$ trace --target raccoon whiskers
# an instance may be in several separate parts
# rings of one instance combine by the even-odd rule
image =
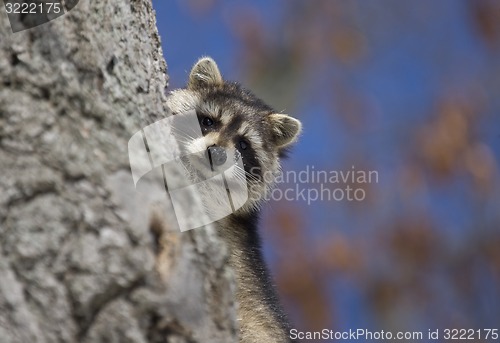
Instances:
[[[193,136],[190,135],[185,132],[180,130],[174,126],[170,128],[172,133],[175,137],[177,142],[181,144],[178,145],[182,145],[188,143],[197,138],[198,138],[195,131],[193,134]]]
[[[240,326],[240,343],[259,343],[263,342],[290,343],[289,330],[290,326],[282,309],[262,255],[258,223],[259,211],[274,186],[281,170],[280,159],[297,139],[301,130],[301,123],[296,119],[275,110],[237,83],[225,81],[213,59],[206,57],[199,60],[191,70],[186,89],[172,91],[165,101],[173,114],[180,115],[187,111],[195,111],[199,122],[191,129],[182,117],[178,119],[181,125],[171,131],[175,135],[184,155],[181,159],[191,182],[196,183],[202,195],[202,202],[210,218],[220,218],[213,223],[230,252],[229,263],[235,272],[237,285],[238,319]],[[232,213],[226,214],[228,195],[230,201],[239,205]],[[225,187],[214,177],[226,173]]]
[[[250,181],[256,183],[260,182],[259,181],[259,179],[254,175],[246,171],[237,165],[235,165],[233,170],[234,172],[233,174],[234,176],[242,181]]]

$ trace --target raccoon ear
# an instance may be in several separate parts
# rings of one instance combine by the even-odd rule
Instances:
[[[280,114],[277,113],[269,115],[269,119],[271,123],[275,141],[278,147],[285,147],[292,143],[296,141],[302,129],[302,125],[300,121],[296,119],[285,114]]]
[[[194,65],[190,73],[188,83],[188,88],[194,90],[208,86],[213,85],[218,85],[223,83],[222,77],[218,67],[216,63],[212,58],[208,57],[203,57]]]

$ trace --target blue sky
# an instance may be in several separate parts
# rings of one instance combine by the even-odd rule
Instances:
[[[500,90],[499,49],[493,50],[479,38],[471,22],[469,2],[465,1],[445,0],[416,2],[386,1],[389,6],[380,6],[381,2],[365,1],[357,10],[356,22],[360,31],[365,35],[370,55],[353,68],[333,61],[303,80],[297,103],[285,108],[304,123],[304,133],[290,160],[285,163],[285,169],[300,170],[309,165],[329,169],[344,169],[354,151],[366,163],[379,171],[380,177],[377,194],[381,200],[361,214],[351,208],[349,204],[319,202],[313,205],[297,204],[308,225],[306,229],[312,241],[330,233],[331,227],[340,228],[346,234],[361,237],[386,224],[387,220],[412,207],[402,201],[397,185],[401,165],[414,156],[411,146],[415,141],[415,129],[431,121],[439,103],[448,93],[461,94],[467,99],[479,89],[483,100],[488,105],[479,108],[481,119],[474,135],[491,151],[497,162],[500,155]],[[284,1],[265,1],[217,2],[213,9],[198,13],[191,11],[186,2],[153,0],[158,26],[169,71],[171,88],[183,87],[192,64],[201,56],[210,55],[215,59],[226,78],[248,83],[245,64],[240,60],[241,44],[229,26],[227,20],[235,6],[248,6],[258,11],[270,36],[281,34],[284,11]],[[467,177],[459,175],[447,184],[426,179],[428,188],[413,199],[412,203],[428,212],[437,230],[451,241],[464,239],[474,234],[470,232],[478,222],[478,218],[497,218],[499,199],[495,193],[481,205],[470,191]],[[336,325],[343,328],[376,327],[362,290],[346,278],[340,278],[328,285],[339,314]],[[356,131],[347,127],[336,107],[327,102],[333,95],[316,96],[328,91],[325,86],[332,78],[337,79],[349,89],[368,100],[365,126]],[[429,325],[425,316],[415,313],[415,326]],[[268,223],[275,205],[266,206],[264,223]],[[272,252],[273,247],[265,244],[266,255],[270,261],[276,256]],[[497,293],[495,301],[500,301]]]

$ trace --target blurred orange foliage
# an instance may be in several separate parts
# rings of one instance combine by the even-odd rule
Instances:
[[[249,86],[278,108],[290,110],[308,100],[305,118],[313,111],[326,110],[345,137],[342,156],[332,156],[326,136],[323,159],[326,165],[355,165],[366,171],[382,165],[385,169],[384,185],[359,184],[370,196],[359,206],[347,205],[341,208],[349,213],[349,222],[319,222],[316,212],[289,202],[274,203],[267,225],[266,239],[273,247],[275,272],[277,284],[297,322],[297,327],[306,330],[336,328],[342,317],[340,305],[342,295],[331,286],[340,280],[348,280],[359,296],[363,308],[380,328],[401,328],[402,322],[434,328],[459,325],[463,328],[484,327],[488,324],[500,322],[500,311],[491,308],[500,308],[500,207],[498,157],[491,145],[482,135],[489,122],[498,123],[500,73],[500,2],[495,0],[443,2],[412,2],[388,1],[383,7],[360,1],[311,1],[292,0],[280,2],[279,18],[266,19],[266,12],[253,3],[238,4],[226,12],[227,27],[239,43],[239,53],[236,59],[245,71]],[[455,63],[454,74],[432,80],[439,90],[428,96],[430,107],[421,106],[419,118],[411,117],[408,125],[389,126],[396,118],[374,118],[379,109],[373,94],[367,94],[352,81],[365,72],[372,59],[381,55],[386,73],[398,59],[385,60],[399,45],[405,45],[409,54],[425,47],[426,65],[441,70]],[[446,27],[440,16],[451,7],[464,15],[462,26],[470,27],[474,50],[481,46],[477,41],[486,43],[488,55],[479,61],[492,69],[486,76],[478,72],[468,79],[459,72],[470,68],[468,58],[449,60],[458,37],[447,37],[424,47],[410,45],[404,35],[427,36],[437,33],[430,28],[430,22]],[[376,150],[382,146],[364,139],[374,124],[382,126],[379,140],[389,142],[393,155],[380,160]],[[203,9],[214,1],[190,0],[191,6]],[[390,99],[397,103],[398,87],[389,81]],[[412,77],[430,85],[429,75],[424,77],[415,72]],[[336,203],[323,205],[326,213],[341,206]],[[305,127],[304,140],[318,135]],[[410,73],[413,65],[403,64],[398,70]],[[406,114],[411,108],[399,107],[393,112]]]

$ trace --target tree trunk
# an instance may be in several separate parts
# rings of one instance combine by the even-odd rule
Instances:
[[[119,1],[82,1],[70,12],[48,23],[13,34],[4,10],[0,12],[0,342],[236,342],[237,332],[234,277],[226,263],[227,253],[212,226],[180,233],[160,172],[155,169],[134,186],[129,164],[128,141],[135,132],[167,115],[164,98],[167,76],[151,0],[123,0]]]

